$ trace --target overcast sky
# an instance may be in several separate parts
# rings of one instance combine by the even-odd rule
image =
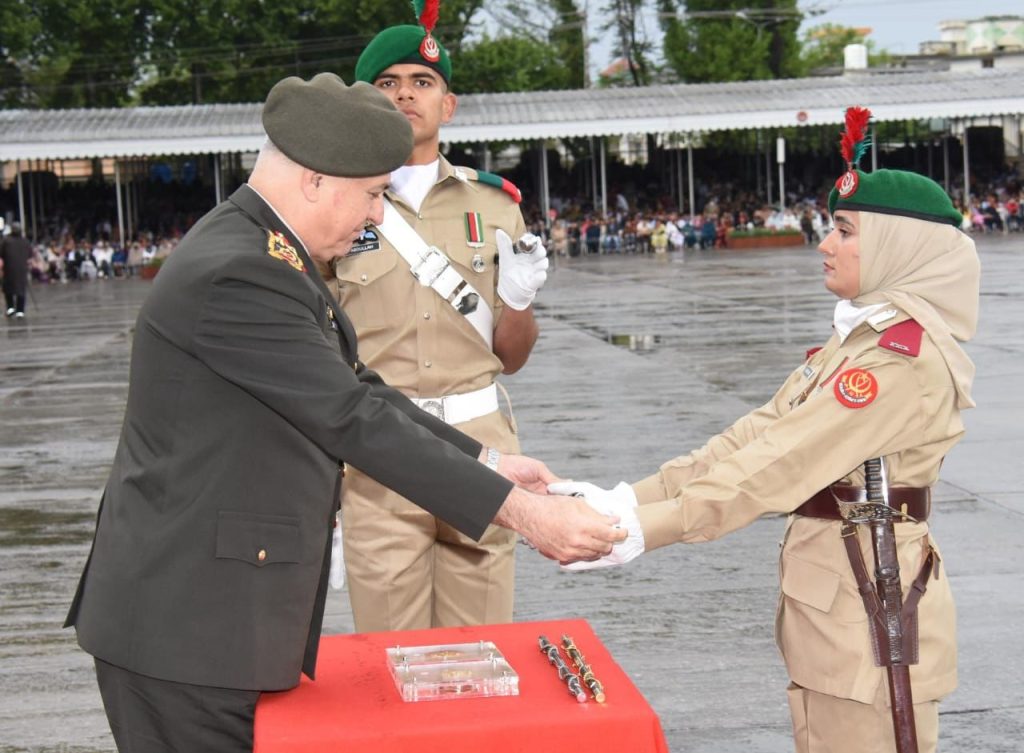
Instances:
[[[919,43],[940,38],[938,26],[939,21],[954,19],[971,20],[988,16],[1009,15],[1024,15],[1024,3],[1019,0],[800,0],[799,7],[805,12],[821,10],[826,12],[807,19],[801,30],[825,23],[856,27],[869,27],[873,30],[868,39],[873,40],[876,46],[896,53],[913,54],[918,52]]]
[[[808,15],[801,28],[801,37],[808,28],[827,23],[853,27],[868,27],[873,30],[868,39],[874,41],[876,47],[895,53],[908,54],[917,53],[921,42],[940,39],[939,22],[952,19],[971,20],[987,16],[1010,15],[1024,16],[1024,0],[799,0],[798,7]],[[593,77],[612,61],[610,34],[602,34],[591,48],[590,68]],[[591,33],[593,38],[598,36],[598,19],[594,9],[604,6],[604,0],[588,0]],[[645,20],[648,33],[655,38],[661,37],[653,11]]]

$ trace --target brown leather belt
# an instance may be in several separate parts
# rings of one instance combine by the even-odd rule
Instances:
[[[850,485],[834,484],[818,492],[793,511],[797,515],[835,520],[842,520],[836,499],[846,502],[866,501],[866,494],[864,488]],[[889,506],[922,522],[928,519],[930,512],[930,488],[892,487],[888,490]]]

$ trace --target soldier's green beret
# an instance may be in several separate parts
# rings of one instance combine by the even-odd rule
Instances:
[[[927,177],[909,171],[881,169],[868,174],[853,168],[844,174],[830,193],[828,203],[830,214],[840,209],[904,216],[940,223],[947,223],[960,227],[963,218],[941,186]]]
[[[307,82],[297,77],[284,78],[272,88],[263,107],[262,122],[269,139],[290,159],[305,167],[327,175],[347,177],[367,177],[387,174],[405,163],[413,149],[412,129],[406,117],[398,112],[387,97],[369,84],[358,82],[349,87],[334,73],[320,73]]]
[[[448,53],[422,26],[412,25],[399,25],[385,29],[376,35],[363,51],[357,62],[355,74],[357,80],[373,83],[384,70],[393,65],[401,63],[411,63],[426,66],[438,72],[448,84],[451,80],[452,68]]]

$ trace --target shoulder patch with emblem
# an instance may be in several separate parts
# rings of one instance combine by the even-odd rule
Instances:
[[[838,401],[846,407],[855,409],[867,406],[877,397],[879,390],[877,379],[869,370],[858,368],[851,368],[839,374],[834,386],[834,393]]]
[[[268,254],[273,257],[284,261],[297,270],[304,273],[306,270],[303,262],[295,249],[280,232],[275,231],[268,234]]]
[[[915,357],[919,355],[923,331],[923,327],[912,318],[884,330],[878,342],[879,346],[904,355]]]

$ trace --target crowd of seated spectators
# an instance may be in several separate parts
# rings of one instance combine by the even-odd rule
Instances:
[[[526,208],[532,231],[545,237],[552,254],[572,256],[594,254],[641,254],[692,249],[707,250],[727,247],[729,234],[735,231],[800,232],[806,245],[817,245],[829,231],[831,223],[827,210],[827,188],[816,194],[799,189],[788,195],[785,209],[765,202],[764,197],[728,184],[698,186],[698,212],[683,213],[670,197],[653,198],[616,193],[607,212],[596,211],[587,199],[552,197],[552,220],[544,223],[536,206]],[[991,182],[973,186],[968,201],[964,204],[962,187],[953,186],[953,196],[964,215],[963,230],[967,232],[1006,233],[1024,231],[1024,211],[1020,181],[1014,171]]]
[[[59,238],[47,238],[33,244],[33,253],[29,263],[30,276],[33,281],[42,283],[69,282],[114,279],[128,279],[140,275],[143,267],[169,255],[178,243],[179,237],[155,238],[148,234],[143,234],[132,241],[125,247],[102,236],[94,242],[85,239],[77,240],[69,235]]]
[[[828,221],[823,200],[813,197],[801,199],[781,210],[756,199],[752,194],[743,193],[736,196],[710,195],[695,214],[683,213],[668,201],[663,200],[654,204],[642,203],[640,208],[633,208],[630,201],[620,194],[615,197],[615,207],[604,213],[592,210],[582,199],[552,200],[554,219],[549,223],[541,223],[538,211],[533,211],[531,229],[547,238],[551,253],[572,256],[591,254],[639,254],[698,249],[703,250],[727,247],[729,232],[763,229],[769,232],[789,232],[801,234],[806,243],[818,243],[824,236]]]

